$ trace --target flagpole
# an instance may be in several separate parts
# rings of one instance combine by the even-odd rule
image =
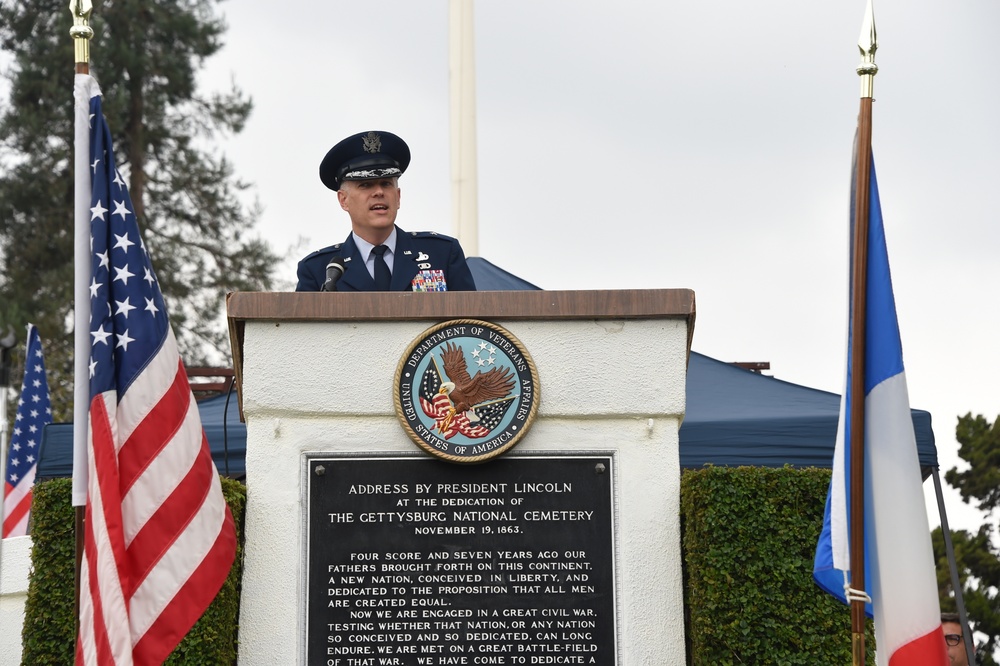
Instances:
[[[452,233],[460,242],[467,256],[479,256],[478,243],[478,191],[476,114],[473,0],[450,0],[449,9],[450,150],[451,154],[452,212]]]
[[[74,439],[73,492],[75,545],[75,616],[79,618],[80,586],[80,573],[84,544],[85,493],[81,498],[78,488],[86,488],[86,481],[80,478],[87,471],[86,442],[90,393],[88,363],[90,352],[89,326],[90,304],[87,280],[90,273],[89,243],[90,231],[87,218],[90,202],[90,190],[81,185],[80,172],[87,173],[89,166],[89,145],[82,139],[89,130],[86,114],[80,112],[81,100],[76,99],[80,86],[74,84],[74,182],[74,381]],[[89,75],[90,41],[94,33],[89,24],[92,7],[91,0],[70,0],[69,7],[74,23],[70,31],[74,44],[76,76]]]
[[[868,0],[865,17],[858,44],[862,57],[862,64],[856,69],[861,79],[861,95],[857,134],[854,194],[854,211],[851,322],[851,363],[850,460],[850,537],[851,587],[856,593],[851,595],[852,652],[854,666],[865,666],[865,559],[864,555],[865,443],[865,373],[868,243],[870,204],[870,191],[873,78],[878,69],[874,62],[877,41],[872,4],[872,0]]]

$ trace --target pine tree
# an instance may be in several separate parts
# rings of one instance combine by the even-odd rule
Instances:
[[[216,0],[97,0],[92,17],[91,71],[102,85],[104,111],[113,132],[117,163],[127,183],[186,364],[217,363],[228,355],[223,303],[227,291],[269,289],[275,256],[268,246],[251,232],[258,212],[242,202],[248,186],[235,176],[232,166],[212,143],[221,136],[241,131],[253,104],[239,89],[207,95],[198,90],[196,76],[203,62],[221,49],[225,24],[215,13]],[[7,75],[11,86],[9,102],[0,108],[0,329],[10,322],[19,331],[30,320],[39,327],[46,353],[56,415],[68,419],[72,397],[73,221],[73,51],[68,4],[60,0],[0,0],[0,47],[14,58]]]
[[[981,666],[994,666],[998,663],[996,652],[1000,650],[1000,552],[994,542],[994,525],[987,521],[974,535],[964,530],[951,532],[957,566],[968,616],[975,632],[986,636],[987,640],[978,644],[978,661]],[[1000,507],[1000,417],[991,425],[982,415],[973,417],[971,413],[957,419],[956,438],[960,445],[959,454],[970,466],[961,472],[955,467],[945,473],[946,481],[959,490],[964,501],[978,500],[977,507],[991,517]],[[954,596],[941,528],[937,528],[932,535],[938,566],[938,581],[942,608],[954,610]]]

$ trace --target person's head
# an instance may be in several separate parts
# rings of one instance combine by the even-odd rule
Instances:
[[[370,131],[353,135],[341,141],[328,151],[321,163],[319,171],[322,182],[330,189],[338,192],[338,199],[342,208],[350,214],[353,231],[372,244],[380,244],[391,232],[399,206],[400,192],[397,179],[406,169],[410,160],[409,148],[401,138],[389,132]]]
[[[391,234],[400,204],[400,191],[395,176],[372,179],[345,181],[338,191],[338,199],[341,206],[350,216],[353,231],[362,238],[375,245],[379,245]]]
[[[951,666],[968,666],[969,662],[965,642],[965,638],[968,629],[964,629],[958,614],[954,613],[941,613],[941,620]]]

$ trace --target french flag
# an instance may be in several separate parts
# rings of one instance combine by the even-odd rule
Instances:
[[[875,170],[872,163],[870,179],[869,237],[864,377],[865,455],[864,517],[866,590],[872,600],[865,610],[874,617],[878,666],[947,666],[949,662],[941,626],[935,567],[908,395]],[[849,340],[847,386],[842,400],[830,488],[814,566],[814,578],[821,588],[847,604],[845,589],[850,569],[849,527],[850,495],[850,463],[851,347]]]

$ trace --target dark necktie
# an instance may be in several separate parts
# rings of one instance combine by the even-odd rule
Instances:
[[[371,252],[375,255],[374,264],[374,271],[375,289],[378,291],[390,291],[391,274],[387,264],[384,258],[384,254],[389,248],[384,245],[380,245],[373,248]]]

